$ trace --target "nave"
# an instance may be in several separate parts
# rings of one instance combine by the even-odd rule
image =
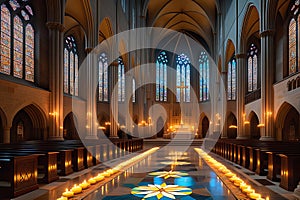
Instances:
[[[22,200],[29,199],[57,199],[61,200],[68,199],[83,199],[87,200],[100,199],[110,200],[111,199],[161,199],[165,200],[174,198],[179,199],[245,199],[273,199],[277,200],[290,199],[297,199],[292,193],[279,187],[277,183],[269,179],[264,175],[255,174],[255,172],[244,166],[239,161],[224,159],[225,152],[223,148],[224,141],[219,141],[210,153],[209,151],[212,141],[198,141],[196,145],[188,146],[169,145],[157,147],[152,142],[148,143],[146,139],[142,149],[134,153],[126,152],[112,146],[105,155],[107,160],[101,163],[96,164],[92,164],[87,168],[85,164],[83,168],[75,170],[64,175],[59,175],[59,178],[49,184],[39,183],[39,188],[28,193],[12,199]],[[238,151],[228,151],[228,155],[235,155],[242,163],[246,156],[239,156]],[[130,145],[116,144],[122,148]],[[82,187],[78,193],[75,188]],[[255,195],[255,198],[251,196],[252,193],[261,197]],[[84,156],[82,160],[86,160]]]

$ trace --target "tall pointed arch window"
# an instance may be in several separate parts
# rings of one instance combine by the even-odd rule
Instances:
[[[125,69],[124,64],[122,58],[118,58],[118,101],[120,102],[124,102],[125,100]]]
[[[157,58],[156,63],[156,101],[162,101],[166,102],[167,100],[167,66],[168,60],[167,55],[165,51],[162,51]]]
[[[200,102],[208,101],[209,99],[209,60],[207,55],[205,52],[201,52],[199,59],[199,75],[200,93],[199,98],[200,96]]]
[[[177,102],[190,102],[190,61],[188,57],[184,54],[181,54],[177,56],[176,61],[177,68],[176,73],[177,73],[176,78],[176,96]]]
[[[78,51],[76,42],[73,36],[68,36],[65,38],[64,57],[64,93],[76,96],[78,96],[78,61]]]
[[[228,66],[227,83],[227,99],[230,100],[236,100],[236,61],[235,57],[232,57],[230,61],[228,62]]]
[[[250,92],[254,91],[258,89],[258,48],[252,43],[248,51],[248,87],[248,92]]]
[[[99,57],[98,64],[98,73],[99,71],[98,78],[99,78],[98,83],[99,83],[98,90],[98,98],[99,96],[98,100],[103,102],[107,102],[108,100],[108,59],[105,53],[101,53]]]
[[[9,0],[11,1],[6,1],[1,4],[1,10],[0,47],[1,51],[0,60],[0,72],[7,75],[11,75],[18,78],[28,80],[26,81],[34,82],[35,66],[34,58],[35,56],[34,52],[35,50],[35,32],[32,23],[32,19],[34,15],[33,11],[27,0]]]
[[[132,80],[132,92],[133,90],[132,102],[135,103],[136,101],[136,90],[135,92],[136,88],[136,82],[134,78]]]
[[[289,60],[289,65],[288,74],[290,75],[298,71],[299,69],[299,61],[300,63],[299,56],[300,52],[299,51],[299,36],[300,38],[299,32],[300,24],[299,5],[299,0],[295,0],[291,6],[291,9],[292,17],[289,23],[288,33],[289,47],[289,57],[288,62]]]

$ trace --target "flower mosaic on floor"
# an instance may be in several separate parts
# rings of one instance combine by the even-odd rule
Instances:
[[[198,157],[193,157],[195,152],[183,153],[180,154],[190,158],[189,162],[185,162],[173,160],[167,161],[165,157],[170,155],[158,155],[150,159],[148,165],[149,163],[161,167],[158,170],[149,172],[135,172],[135,170],[115,188],[102,196],[100,195],[98,199],[111,200],[169,200],[173,199],[188,200],[210,200],[214,199],[221,200],[229,200],[234,199],[231,194],[229,195],[223,185],[217,177],[216,174],[204,163],[199,169],[199,162]],[[85,200],[97,199],[97,196],[94,196]]]
[[[168,185],[165,183],[164,183],[160,185],[156,185],[150,184],[147,186],[142,186],[136,187],[132,189],[131,194],[132,194],[138,197],[142,197],[144,199],[148,199],[154,197],[158,198],[156,199],[161,199],[164,197],[171,199],[178,199],[178,197],[183,196],[189,195],[192,193],[192,189],[176,185]]]

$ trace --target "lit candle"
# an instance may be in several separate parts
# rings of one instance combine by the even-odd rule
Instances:
[[[90,178],[88,181],[88,183],[92,184],[90,185],[96,184],[97,181],[93,178]]]
[[[57,200],[68,200],[68,198],[63,196],[59,197],[61,198],[57,198]]]
[[[248,196],[249,193],[253,193],[254,191],[249,185],[248,187],[242,190],[242,192],[247,194]]]
[[[110,177],[110,173],[106,171],[101,174],[105,177]]]
[[[235,176],[235,174],[231,172],[227,173],[224,175],[229,178]]]
[[[257,199],[261,198],[261,195],[257,193],[253,192],[253,193],[246,194],[252,199]]]
[[[99,174],[95,177],[94,178],[96,182],[98,182],[102,181],[104,178],[105,177],[100,174]]]
[[[238,180],[237,178],[234,182],[235,187],[236,185],[238,188],[243,181],[242,180],[238,178]]]
[[[82,192],[82,188],[79,186],[78,186],[75,184],[71,190],[73,192],[75,193],[73,194],[77,194]]]
[[[74,196],[74,192],[70,191],[67,189],[66,190],[63,194],[63,197],[65,197],[69,198]]]
[[[79,185],[83,190],[88,188],[89,186],[90,188],[90,184],[86,182],[88,181],[84,180],[84,182],[83,182]]]

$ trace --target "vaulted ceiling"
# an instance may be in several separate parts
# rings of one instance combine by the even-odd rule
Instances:
[[[150,0],[148,4],[148,11],[147,15],[148,19],[148,26],[166,28],[186,33],[188,35],[194,39],[200,41],[204,46],[208,46],[211,50],[213,40],[213,36],[216,29],[217,11],[217,4],[216,0]]]

